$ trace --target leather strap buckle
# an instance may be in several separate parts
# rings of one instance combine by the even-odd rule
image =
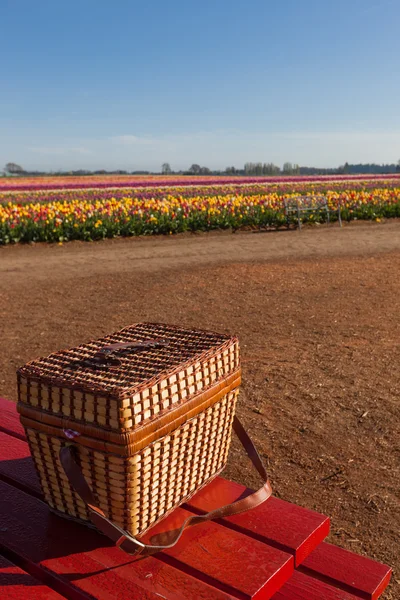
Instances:
[[[135,553],[137,554],[141,554],[146,548],[146,546],[138,540],[134,538],[127,533],[124,533],[115,543],[115,545],[121,550],[125,552],[125,550],[121,547],[124,542],[127,541],[136,545],[138,548]]]

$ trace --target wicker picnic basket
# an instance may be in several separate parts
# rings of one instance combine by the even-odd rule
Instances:
[[[263,487],[253,495],[206,515],[190,517],[181,529],[208,519],[244,511],[264,501],[271,493],[266,473],[250,440],[235,416],[235,408],[241,376],[238,338],[205,331],[185,329],[168,325],[142,323],[128,327],[101,339],[30,362],[18,370],[18,408],[46,501],[52,509],[65,516],[93,524],[129,553],[143,552],[173,545],[181,535],[181,530],[163,538],[163,545],[145,545],[136,538],[185,501],[219,473],[226,464],[233,425],[264,481]]]

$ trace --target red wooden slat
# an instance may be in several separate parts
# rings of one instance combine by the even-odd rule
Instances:
[[[263,505],[246,513],[218,521],[221,523],[265,543],[274,545],[281,550],[292,553],[295,557],[296,565],[300,564],[308,555],[326,536],[329,530],[329,518],[323,515],[275,498],[271,498]],[[38,496],[41,494],[40,485],[35,473],[27,444],[19,439],[11,438],[5,434],[0,433],[0,478]],[[243,493],[249,493],[244,486],[218,478],[198,493],[186,506],[196,512],[204,512],[234,501]]]
[[[0,479],[34,495],[41,498],[41,490],[39,481],[35,471],[29,448],[27,443],[4,433],[0,432]]]
[[[241,598],[258,599],[268,599],[279,589],[292,573],[294,561],[292,556],[241,533],[222,527],[212,521],[186,530],[180,541],[173,548],[162,552],[162,557],[168,557],[168,562],[181,565],[192,572],[200,572],[216,585],[221,588],[231,592]],[[192,513],[183,509],[178,508],[169,516],[147,533],[142,539],[151,544],[152,535],[177,529]]]
[[[314,550],[302,565],[301,570],[310,575],[336,585],[353,593],[366,600],[377,600],[389,583],[392,571],[390,567],[365,557],[357,555],[333,545],[323,542],[318,548]]]
[[[0,397],[0,430],[11,435],[20,439],[25,439],[25,432],[23,427],[20,422],[19,416],[16,410],[16,404],[10,401]]]
[[[327,518],[312,511],[272,498],[263,506],[242,515],[223,520],[224,524],[259,539],[291,551],[295,554],[297,564],[304,560],[311,550],[326,535],[329,522]],[[345,590],[356,591],[359,597],[377,599],[389,582],[392,571],[389,567],[323,543],[304,563],[304,571],[318,578],[339,586]],[[0,433],[0,477],[36,495],[40,495],[40,487],[35,474],[27,445],[19,440],[24,435],[14,403],[0,399],[0,427],[9,432],[14,439]],[[193,498],[188,506],[200,513],[233,501],[243,494],[248,493],[243,486],[219,478]]]
[[[286,584],[273,596],[273,600],[360,600],[360,597],[347,592],[328,584],[313,578],[298,571],[295,572]]]
[[[243,531],[263,541],[274,543],[283,550],[294,553],[297,566],[329,533],[329,518],[321,514],[272,497],[269,502],[260,507],[242,515],[220,521],[238,530]],[[206,512],[224,504],[231,503],[244,493],[251,493],[245,487],[221,478],[217,478],[203,490],[201,490],[187,505],[186,507],[199,513]],[[0,415],[3,407],[7,413],[10,432],[16,434],[25,433],[20,423],[15,403],[0,398]],[[32,482],[32,476],[29,472],[29,464],[25,470],[21,469],[20,484],[25,480],[29,487]],[[36,492],[41,490],[36,480],[32,487]],[[0,456],[0,460],[6,460],[6,456]],[[247,518],[251,515],[252,519]]]
[[[294,553],[297,565],[301,563],[326,535],[329,527],[329,519],[322,515],[272,497],[266,504],[245,514],[220,521],[226,525],[261,540]],[[349,590],[355,590],[365,598],[378,598],[389,582],[391,574],[391,568],[328,545],[323,543],[304,565],[316,577],[324,578]],[[0,476],[31,493],[40,494],[40,487],[33,469],[28,447],[17,439],[11,439],[0,434],[0,462]],[[230,503],[249,491],[238,484],[218,478],[199,493],[188,503],[188,507],[199,513],[214,509],[222,504]],[[0,424],[14,436],[23,437],[23,429],[20,424],[15,404],[0,398]],[[364,578],[353,559],[364,561],[359,565],[364,569],[368,566],[369,579]],[[349,557],[354,568],[349,571]]]
[[[51,514],[44,502],[0,481],[0,544],[9,552],[15,553],[19,558],[18,565],[29,571],[37,565],[51,580],[52,588],[74,600],[80,600],[90,594],[99,600],[110,600],[132,598],[136,600],[159,600],[164,597],[168,600],[185,600],[189,598],[207,600],[221,600],[250,598],[249,593],[228,591],[212,579],[211,568],[206,569],[206,575],[199,571],[206,564],[207,551],[222,544],[225,555],[233,532],[215,524],[211,542],[206,537],[207,524],[197,526],[198,533],[203,528],[203,536],[198,536],[195,543],[201,543],[205,549],[203,558],[185,571],[184,566],[192,563],[198,549],[193,551],[191,542],[187,540],[177,559],[166,555],[161,559],[152,557],[137,561],[117,548],[110,546],[106,538],[89,529]],[[281,555],[287,579],[291,573],[293,558],[274,549],[270,549],[274,554],[274,560],[267,546],[236,533],[236,539],[230,549],[241,556],[241,572],[247,572],[252,578],[255,562],[266,572],[272,568],[261,564],[270,560],[278,567],[277,552]],[[270,594],[265,593],[265,586],[261,586],[261,593],[257,593],[256,598],[269,598]],[[243,538],[243,552],[239,548],[238,537]],[[226,539],[216,529],[228,534]],[[261,580],[257,575],[258,586]],[[234,575],[230,573],[229,582]],[[241,582],[242,588],[247,584]],[[225,563],[221,568],[225,571]]]
[[[236,589],[249,598],[254,598],[263,586],[271,590],[271,594],[278,589],[287,578],[293,568],[291,559],[289,555],[240,533],[235,532],[215,524],[206,524],[186,532],[181,543],[170,555],[176,558],[180,548],[184,548],[185,561],[180,560],[180,565],[186,565],[182,568],[195,568],[202,571],[203,577],[212,578],[219,582],[219,586],[224,589]],[[0,478],[24,491],[32,490],[37,496],[39,485],[33,472],[33,464],[29,456],[29,449],[26,443],[0,433]],[[237,569],[241,567],[242,554],[238,553],[236,561],[232,559],[232,547],[238,547],[241,553],[245,547],[250,556],[256,552],[263,558],[265,564],[261,567],[254,560],[249,566],[254,566],[257,576],[250,583],[247,574],[245,578],[246,586],[237,587]],[[176,527],[178,521],[182,521],[190,514],[180,508],[173,517],[163,521],[160,526],[162,531],[167,531]],[[197,538],[205,535],[209,541],[209,547],[207,551],[201,550],[197,556]],[[227,566],[218,574],[215,570],[216,565],[226,562]],[[11,460],[1,460],[5,457],[11,458]],[[191,535],[193,542],[189,543]],[[222,551],[226,545],[227,551]]]
[[[1,600],[62,600],[62,596],[36,579],[0,555],[0,596]]]
[[[243,532],[257,539],[273,545],[294,554],[297,567],[309,555],[328,534],[330,525],[329,518],[321,514],[272,497],[267,502],[248,512],[218,521],[238,531]],[[209,511],[223,505],[231,503],[244,495],[248,495],[250,491],[243,486],[221,478],[217,478],[197,494],[184,506],[199,513]]]
[[[297,555],[298,562],[324,537],[329,526],[329,520],[324,516],[277,499],[270,499],[265,505],[243,515],[232,518],[235,526],[239,523],[238,529],[244,533],[249,534],[266,543],[271,539],[280,541],[281,548],[285,542],[290,552]],[[33,465],[29,456],[29,449],[26,443],[0,434],[0,476],[9,483],[15,483],[21,489],[25,491],[32,489],[34,494],[40,494],[40,487],[33,470]],[[211,493],[207,493],[207,488],[196,496],[191,502],[197,508],[204,506],[205,510],[213,508],[218,504],[228,503],[236,499],[245,488],[222,479],[207,486],[212,488]],[[18,460],[4,460],[8,457]],[[168,529],[167,523],[162,526]]]

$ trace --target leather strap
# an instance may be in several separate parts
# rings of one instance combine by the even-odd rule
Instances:
[[[153,536],[151,545],[143,543],[110,521],[98,506],[91,490],[81,470],[74,457],[74,448],[72,444],[62,447],[60,451],[60,461],[71,485],[88,507],[91,521],[99,530],[113,541],[116,545],[129,554],[146,555],[170,548],[176,544],[186,528],[214,519],[235,515],[256,507],[271,497],[272,491],[266,470],[254,445],[238,418],[235,415],[233,423],[234,430],[256,469],[264,481],[264,485],[257,491],[250,495],[235,502],[209,512],[203,515],[193,515],[186,519],[179,529]]]

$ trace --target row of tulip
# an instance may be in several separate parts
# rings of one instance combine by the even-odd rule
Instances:
[[[113,237],[158,234],[168,234],[181,232],[230,228],[234,230],[245,227],[257,228],[278,227],[287,224],[284,201],[299,196],[295,193],[283,195],[277,192],[245,195],[237,193],[233,195],[217,195],[184,197],[173,193],[160,197],[142,199],[133,197],[109,198],[104,200],[72,199],[68,201],[36,202],[21,204],[11,202],[0,206],[0,245],[15,242],[61,242],[69,240],[93,240]],[[343,220],[400,217],[400,188],[379,187],[372,190],[362,190],[328,191],[326,195],[333,219],[337,217],[339,206]],[[326,213],[317,209],[304,218],[311,222],[320,222],[326,219]]]
[[[344,182],[340,180],[332,181],[309,181],[305,180],[291,183],[286,182],[268,183],[239,183],[235,182],[223,185],[172,186],[168,187],[101,189],[96,188],[73,190],[51,190],[0,192],[0,204],[4,204],[9,202],[21,204],[25,203],[71,201],[76,200],[88,202],[93,202],[98,200],[107,201],[114,199],[132,198],[143,201],[153,199],[162,199],[168,194],[172,194],[181,198],[190,199],[194,197],[231,196],[235,195],[250,196],[276,193],[280,195],[296,194],[305,195],[311,193],[323,194],[333,191],[373,191],[377,186],[377,182],[373,180],[358,179]],[[379,182],[379,188],[393,189],[400,186],[400,180],[392,179],[386,179]]]
[[[396,179],[400,183],[400,175],[341,175],[319,176],[244,176],[211,176],[178,176],[174,175],[169,177],[156,175],[136,176],[129,175],[123,176],[79,176],[11,177],[0,178],[0,191],[32,191],[66,189],[85,189],[96,188],[100,189],[111,188],[143,188],[206,185],[222,185],[260,183],[270,184],[281,183],[328,182],[337,181],[342,183],[348,181],[368,180],[373,181],[382,181],[386,179]]]

